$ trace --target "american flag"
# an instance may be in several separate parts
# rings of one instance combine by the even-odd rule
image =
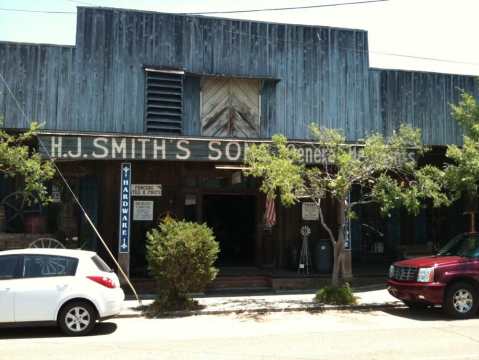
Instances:
[[[267,196],[264,217],[264,222],[267,227],[273,227],[276,223],[276,219],[275,202],[274,198],[271,196]]]

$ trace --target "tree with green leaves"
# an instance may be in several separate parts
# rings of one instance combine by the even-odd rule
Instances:
[[[32,145],[35,137],[40,127],[38,123],[32,122],[30,127],[27,131],[16,134],[12,134],[0,128],[0,173],[7,177],[14,177],[19,176],[23,181],[23,190],[28,202],[39,202],[44,204],[49,202],[49,197],[46,185],[47,181],[52,179],[55,173],[54,167],[51,161],[42,159],[40,155],[34,149]]]
[[[320,222],[327,233],[334,249],[332,280],[334,286],[338,285],[341,277],[345,279],[351,276],[351,254],[344,248],[347,222],[354,216],[354,209],[362,204],[377,203],[383,214],[388,215],[392,209],[403,206],[412,214],[417,214],[427,200],[435,207],[449,205],[450,201],[445,191],[445,175],[442,170],[431,165],[419,166],[418,160],[427,150],[422,144],[420,130],[403,125],[389,137],[378,134],[371,135],[354,145],[347,144],[345,136],[340,130],[323,128],[313,124],[310,128],[314,144],[325,154],[322,164],[312,166],[305,164],[298,149],[290,145],[283,135],[273,135],[272,143],[251,146],[246,157],[248,167],[245,171],[247,175],[262,179],[260,190],[270,197],[279,196],[281,203],[287,207],[307,197],[318,205]],[[326,198],[334,201],[338,210],[338,230],[334,231],[331,224],[326,223],[322,205]],[[354,188],[358,189],[359,197],[351,201],[349,195]]]
[[[451,105],[452,113],[453,118],[461,125],[464,131],[462,146],[454,145],[449,145],[447,149],[446,156],[450,162],[445,167],[446,178],[454,200],[463,196],[468,199],[473,203],[478,201],[479,167],[479,105],[475,97],[468,93],[463,91],[460,97],[460,101],[456,104]]]

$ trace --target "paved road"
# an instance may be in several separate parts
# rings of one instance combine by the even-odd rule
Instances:
[[[404,308],[385,311],[364,312],[286,313],[277,313],[262,315],[201,316],[170,319],[118,319],[103,323],[93,336],[82,338],[65,338],[56,329],[0,329],[0,359],[17,360],[95,359],[108,360],[166,359],[249,360],[291,359],[364,360],[382,359],[433,360],[454,360],[479,359],[479,318],[462,321],[446,320],[439,311],[412,313]]]

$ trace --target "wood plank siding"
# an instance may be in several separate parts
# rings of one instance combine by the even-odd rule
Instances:
[[[450,117],[447,104],[457,99],[456,86],[477,90],[472,77],[451,75],[375,70],[369,70],[367,31],[315,26],[304,26],[114,9],[78,7],[76,47],[22,44],[0,42],[0,68],[30,119],[43,122],[46,130],[109,132],[141,134],[145,132],[145,67],[184,70],[181,135],[211,134],[202,130],[200,93],[203,79],[211,75],[229,78],[243,78],[261,81],[258,109],[260,121],[258,130],[246,135],[267,138],[276,133],[282,133],[293,139],[309,138],[308,125],[312,122],[344,130],[349,140],[355,140],[375,131],[388,133],[403,120],[423,128],[426,143],[441,144],[460,140],[460,132]],[[0,84],[0,113],[7,127],[25,127],[26,123],[7,91]],[[232,135],[240,136],[241,131]]]
[[[408,123],[415,127],[421,128],[424,142],[430,145],[439,145],[451,143],[461,143],[462,139],[461,129],[451,116],[450,104],[455,103],[459,100],[460,91],[464,90],[473,94],[479,99],[479,88],[475,77],[457,75],[396,70],[371,69],[371,103],[377,105],[372,110],[372,118],[382,118],[382,133],[389,134],[402,123]]]
[[[256,138],[260,137],[260,80],[227,78],[205,78],[201,87],[201,135],[207,136]]]

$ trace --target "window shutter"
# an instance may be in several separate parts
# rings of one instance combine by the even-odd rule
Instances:
[[[145,69],[146,81],[146,90],[145,129],[147,133],[157,133],[178,134],[182,134],[183,100],[183,83],[184,73],[180,71],[161,70],[149,69]]]
[[[257,138],[260,136],[260,81],[255,79],[218,78],[210,77],[212,78],[205,77],[202,82],[201,111],[201,133],[203,136],[224,137]]]

